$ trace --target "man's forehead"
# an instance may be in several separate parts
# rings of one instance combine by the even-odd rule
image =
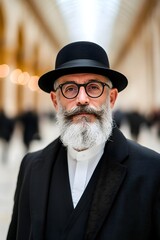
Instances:
[[[57,81],[61,83],[68,81],[82,81],[84,82],[92,79],[97,80],[105,81],[110,80],[105,76],[101,75],[92,73],[78,73],[74,74],[71,74],[62,76],[55,81]]]

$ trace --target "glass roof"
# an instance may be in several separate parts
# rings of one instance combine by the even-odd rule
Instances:
[[[99,44],[105,49],[113,62],[117,55],[122,47],[124,47],[127,38],[132,34],[132,30],[135,26],[135,22],[147,0],[131,0],[133,1],[125,0],[44,0],[26,0],[32,9],[32,10],[37,12],[38,17],[45,28],[49,33],[49,37],[53,43],[56,49],[58,49],[68,43],[73,41],[77,41],[84,40],[93,41]]]
[[[113,27],[119,8],[120,0],[100,0],[102,1],[96,0],[56,0],[58,6],[66,24],[68,26],[69,36],[73,41],[78,40],[86,40],[99,42],[102,45],[108,45],[110,41],[110,37],[112,36],[112,31]]]

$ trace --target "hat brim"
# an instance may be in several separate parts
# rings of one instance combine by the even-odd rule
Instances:
[[[53,85],[56,80],[60,77],[65,75],[79,73],[92,73],[102,75],[108,77],[112,83],[113,87],[113,88],[117,88],[119,92],[126,88],[127,84],[128,86],[128,81],[126,77],[122,74],[121,73],[111,69],[97,66],[73,66],[71,67],[58,68],[55,70],[53,70],[46,73],[40,77],[38,84],[41,89],[46,92],[49,93],[52,91],[53,91]]]

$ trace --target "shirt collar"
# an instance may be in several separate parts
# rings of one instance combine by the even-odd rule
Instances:
[[[70,157],[71,158],[74,160],[79,161],[84,161],[89,160],[96,156],[97,155],[101,152],[103,152],[104,147],[105,145],[105,141],[104,143],[94,146],[91,148],[81,151],[77,151],[74,149],[70,147],[68,147],[68,154]]]

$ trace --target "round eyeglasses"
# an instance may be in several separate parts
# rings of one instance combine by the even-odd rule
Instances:
[[[103,93],[104,91],[104,87],[106,86],[111,89],[109,85],[106,83],[95,80],[93,80],[83,84],[78,84],[74,82],[66,82],[62,84],[59,85],[55,90],[56,92],[59,88],[60,89],[63,96],[68,99],[72,99],[76,97],[79,93],[80,87],[84,87],[87,95],[92,98],[96,98],[100,97]]]

